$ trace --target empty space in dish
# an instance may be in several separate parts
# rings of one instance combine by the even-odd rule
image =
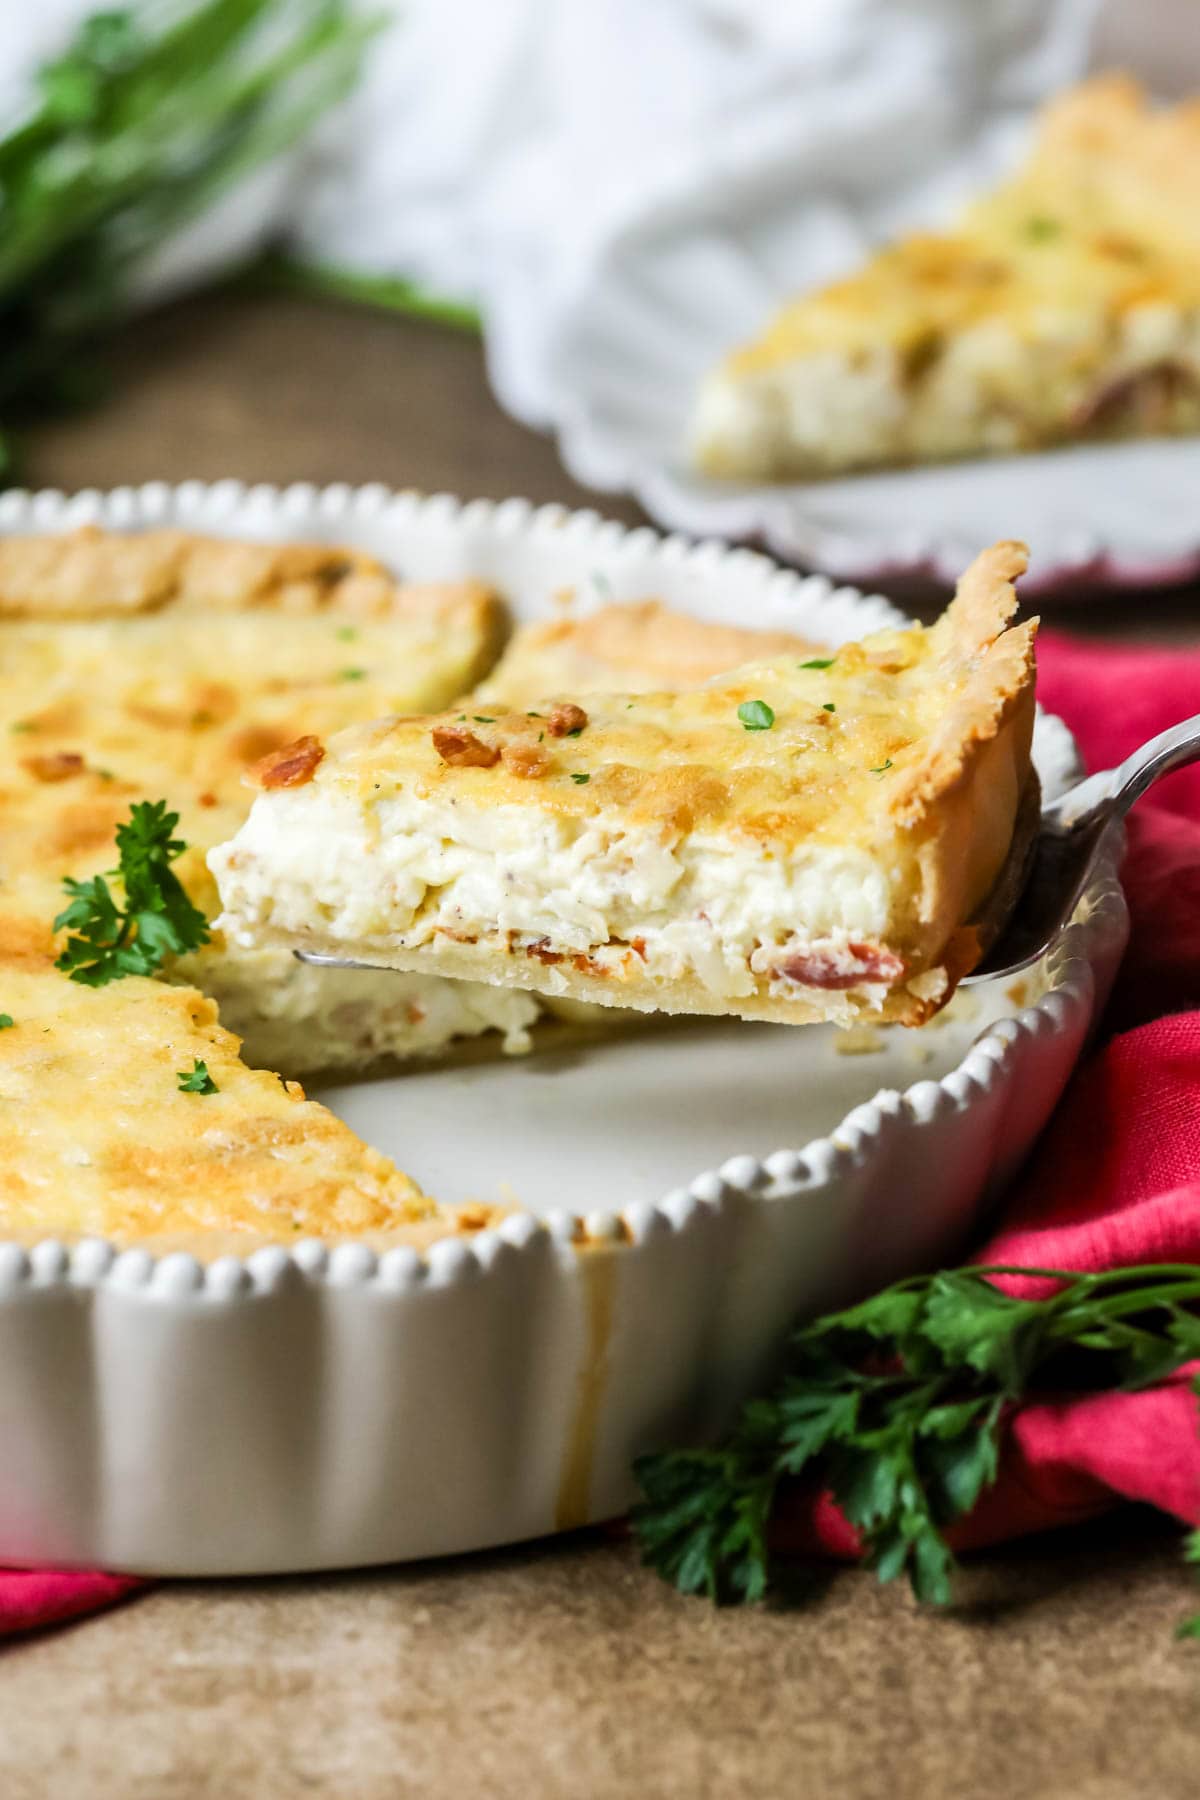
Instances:
[[[362,1137],[394,1158],[440,1200],[513,1204],[543,1214],[565,1208],[576,1214],[611,1211],[637,1201],[652,1202],[737,1153],[763,1157],[832,1134],[846,1114],[884,1089],[904,1090],[921,1081],[938,1081],[956,1067],[994,1019],[1009,1015],[1036,994],[1036,982],[960,994],[930,1027],[837,1032],[835,1028],[688,1020],[591,1039],[571,1048],[310,1089]]]

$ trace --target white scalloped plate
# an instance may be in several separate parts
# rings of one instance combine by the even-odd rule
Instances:
[[[951,585],[970,557],[991,541],[1016,536],[1029,542],[1032,554],[1026,590],[1040,599],[1081,599],[1100,589],[1144,588],[1183,582],[1200,574],[1200,530],[1194,496],[1200,486],[1200,439],[1082,447],[798,484],[744,485],[706,480],[688,468],[684,448],[689,415],[702,378],[731,347],[754,336],[779,306],[781,272],[732,236],[696,234],[689,220],[665,213],[615,245],[571,310],[556,345],[553,425],[564,462],[577,479],[597,489],[632,492],[654,517],[672,529],[761,543],[785,560],[864,585],[913,576]],[[511,410],[519,410],[520,395],[496,350],[492,377]]]
[[[88,1244],[0,1248],[0,1562],[86,1564],[183,1575],[293,1570],[397,1560],[512,1541],[619,1513],[631,1499],[630,1461],[642,1449],[713,1429],[765,1367],[789,1321],[956,1252],[1042,1127],[1069,1076],[1124,945],[1126,913],[1111,859],[1048,962],[1039,999],[978,988],[924,1033],[891,1033],[874,1053],[839,1056],[828,1031],[688,1023],[546,1057],[435,1070],[330,1089],[322,1097],[439,1196],[514,1199],[523,1208],[497,1230],[416,1252],[310,1242],[209,1263]],[[592,515],[365,490],[251,489],[225,483],[80,496],[0,497],[0,530],[58,527],[89,516],[126,526],[163,521],[257,537],[315,535],[362,544],[414,577],[477,573],[503,586],[519,616],[543,616],[564,584],[596,597],[659,595],[702,616],[792,626],[834,643],[897,617],[887,603],[784,572],[754,554],[623,530]],[[1036,757],[1050,793],[1074,774],[1073,745],[1057,720],[1040,720]]]

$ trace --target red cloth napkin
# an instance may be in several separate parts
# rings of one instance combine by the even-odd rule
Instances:
[[[1105,1021],[1107,1038],[1076,1075],[1028,1171],[1013,1190],[998,1228],[976,1258],[978,1262],[1093,1271],[1153,1262],[1200,1262],[1200,769],[1199,765],[1162,781],[1132,814],[1123,880],[1131,906],[1132,936]],[[999,1480],[951,1536],[957,1548],[969,1548],[1093,1516],[1124,1499],[1149,1503],[1189,1523],[1200,1523],[1200,1418],[1188,1373],[1141,1394],[1102,1394],[1028,1405],[1011,1422]],[[1039,643],[1039,697],[1074,729],[1089,769],[1112,767],[1157,732],[1200,712],[1200,652],[1102,647],[1046,632]],[[858,1540],[828,1496],[795,1495],[780,1525],[780,1548],[818,1547],[838,1556],[855,1556]]]
[[[1125,881],[1133,916],[1133,934],[1107,1019],[1112,1036],[1079,1074],[980,1260],[1092,1271],[1150,1261],[1200,1261],[1200,766],[1163,782],[1132,816]],[[1063,1404],[1031,1404],[1013,1422],[998,1484],[957,1532],[960,1548],[1091,1516],[1123,1498],[1149,1502],[1190,1522],[1200,1522],[1200,1432],[1195,1401],[1185,1377],[1143,1394],[1094,1396]],[[1157,731],[1200,711],[1200,653],[1099,647],[1047,632],[1040,643],[1040,698],[1074,729],[1090,769],[1112,766]],[[0,1636],[65,1619],[111,1603],[139,1584],[103,1574],[0,1571]],[[841,1555],[855,1554],[855,1537],[826,1497],[790,1512],[781,1536]]]

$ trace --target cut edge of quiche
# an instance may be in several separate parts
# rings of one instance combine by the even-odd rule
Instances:
[[[742,480],[806,480],[859,470],[1044,448],[1070,442],[1191,433],[1200,428],[1200,102],[1154,108],[1135,81],[1111,73],[1086,82],[1047,107],[1026,165],[943,232],[914,233],[881,249],[859,271],[788,304],[756,339],[731,353],[703,384],[690,428],[690,457],[704,474]]]
[[[1026,548],[1002,542],[975,560],[948,611],[934,627],[882,632],[823,657],[777,656],[683,693],[548,696],[536,705],[382,721],[309,746],[303,767],[285,753],[258,766],[259,796],[242,831],[209,857],[221,893],[224,928],[246,944],[276,945],[643,1010],[724,1014],[792,1022],[877,1020],[919,1025],[942,1007],[982,952],[978,919],[1009,855],[1019,816],[1030,815],[1035,622],[1010,628]]]

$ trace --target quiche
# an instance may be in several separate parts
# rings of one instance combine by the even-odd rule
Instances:
[[[198,537],[171,530],[120,535],[87,528],[65,536],[0,538],[0,944],[55,955],[52,921],[64,905],[62,879],[87,877],[115,865],[114,833],[134,802],[162,796],[180,816],[179,833],[189,847],[177,868],[194,903],[211,918],[218,908],[204,853],[236,829],[250,806],[243,769],[312,725],[328,731],[393,710],[422,710],[447,703],[494,661],[505,627],[499,598],[478,583],[405,584],[368,556],[325,545],[264,545]],[[220,1002],[223,1021],[245,1039],[249,1060],[297,1074],[432,1053],[452,1040],[498,1030],[519,1046],[538,1009],[527,997],[411,976],[385,988],[354,971],[306,969],[285,953],[245,953],[217,935],[208,947],[173,964],[171,977],[197,984]]]
[[[256,769],[261,792],[240,832],[210,855],[230,938],[249,947],[291,948],[629,1008],[799,1021],[872,1019],[920,1024],[940,1008],[981,952],[978,918],[1003,871],[1031,784],[1035,624],[1010,627],[1025,547],[1001,542],[971,565],[949,610],[934,627],[885,631],[826,655],[776,654],[682,691],[556,694],[379,721],[269,755]]]
[[[260,546],[159,531],[124,536],[87,529],[61,537],[0,538],[0,1159],[0,1234],[22,1241],[100,1235],[116,1243],[217,1254],[306,1235],[420,1245],[492,1224],[504,1209],[442,1206],[303,1091],[294,1074],[394,1056],[427,1056],[467,1038],[501,1030],[509,1047],[527,1046],[526,1027],[548,1015],[595,1018],[599,1009],[421,972],[388,976],[303,966],[285,948],[246,949],[222,936],[163,970],[164,980],[129,975],[92,988],[55,967],[64,876],[83,879],[116,863],[116,831],[149,795],[177,810],[187,849],[175,864],[190,900],[211,916],[218,903],[203,851],[238,826],[253,801],[242,772],[304,729],[332,730],[389,708],[438,706],[491,666],[487,695],[538,685],[697,683],[757,649],[807,651],[805,640],[694,622],[651,601],[519,630],[496,665],[505,620],[498,599],[480,584],[400,585],[372,559],[324,546]]]
[[[1200,101],[1156,111],[1133,81],[1112,75],[1088,82],[1048,107],[1026,166],[944,232],[914,234],[881,250],[859,272],[788,304],[760,337],[735,351],[704,383],[692,422],[691,445],[695,464],[710,475],[748,480],[804,479],[875,467],[1034,449],[1073,441],[1194,432],[1200,420]]]

